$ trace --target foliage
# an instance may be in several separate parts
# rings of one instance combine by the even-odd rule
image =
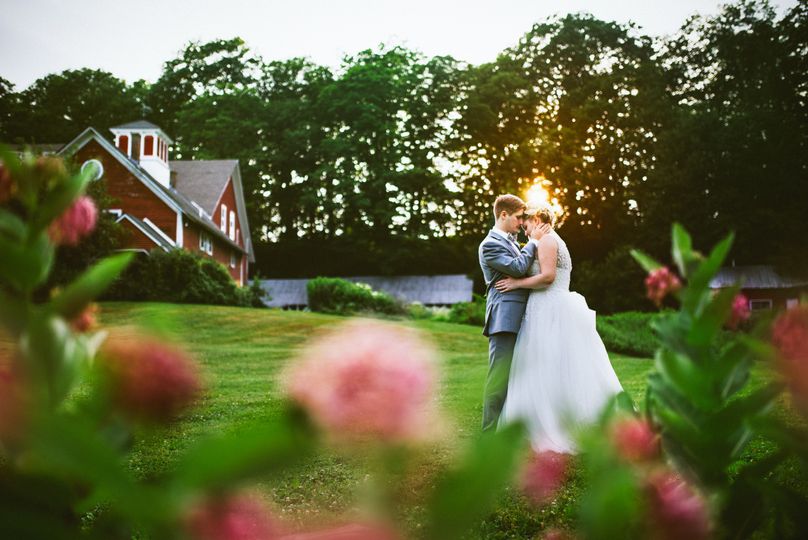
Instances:
[[[486,309],[486,301],[485,297],[478,295],[474,295],[472,302],[461,302],[452,305],[448,316],[448,321],[456,323],[474,325],[480,327],[484,326]]]
[[[391,315],[404,314],[406,310],[402,303],[386,293],[375,291],[367,284],[355,283],[339,278],[331,278],[319,277],[311,280],[307,283],[308,305],[312,311],[345,315],[366,312],[373,312]]]
[[[751,384],[751,372],[756,360],[774,360],[775,350],[760,338],[769,338],[766,324],[753,336],[736,334],[721,345],[722,328],[733,318],[733,301],[739,289],[730,287],[713,294],[708,285],[731,249],[733,235],[726,237],[705,257],[693,249],[691,237],[680,225],[674,225],[672,254],[678,271],[687,284],[674,292],[681,308],[656,316],[651,324],[661,344],[655,355],[655,370],[650,374],[643,413],[650,430],[644,459],[632,459],[625,450],[638,450],[637,436],[621,441],[615,437],[614,416],[632,414],[631,408],[619,404],[605,417],[603,430],[592,434],[584,446],[591,488],[580,505],[580,526],[586,537],[606,538],[618,533],[624,537],[647,537],[657,526],[698,539],[714,535],[721,538],[771,537],[802,538],[808,530],[803,509],[808,501],[808,493],[782,481],[777,471],[787,467],[804,480],[806,476],[806,426],[787,423],[773,410],[785,386],[772,375],[762,384]],[[769,451],[754,463],[737,463],[753,442]],[[663,265],[638,250],[633,256],[647,272],[658,271]],[[660,435],[665,458],[656,456],[651,445],[654,432]]]
[[[607,350],[644,358],[653,357],[658,345],[657,339],[653,333],[651,323],[657,314],[638,312],[624,312],[610,315],[598,315],[597,320],[597,330]]]
[[[588,304],[599,313],[604,313],[608,314],[629,311],[644,311],[650,309],[653,305],[645,296],[642,284],[643,272],[634,263],[628,248],[624,247],[619,247],[609,253],[603,259],[585,260],[575,266],[572,275],[572,283],[571,288],[584,296]]]
[[[350,333],[332,334],[331,342],[348,344],[328,350],[330,369],[347,381],[305,376],[296,387],[309,401],[292,392],[280,415],[259,417],[230,431],[220,428],[185,445],[169,472],[142,481],[126,467],[135,439],[162,438],[159,432],[192,407],[201,387],[197,366],[185,352],[156,338],[116,333],[106,340],[106,332],[90,333],[92,301],[116,279],[131,261],[132,253],[107,257],[42,302],[32,294],[50,278],[55,244],[69,232],[54,227],[73,227],[86,236],[95,224],[95,215],[72,212],[94,171],[70,176],[59,159],[22,159],[4,150],[0,170],[0,299],[0,323],[13,342],[13,351],[0,350],[0,479],[2,486],[0,536],[64,538],[234,538],[245,522],[257,538],[284,534],[265,504],[241,491],[245,481],[285,470],[314,453],[321,436],[310,420],[315,418],[326,436],[334,420],[365,421],[360,412],[376,416],[374,426],[400,428],[401,440],[380,435],[359,442],[363,451],[376,456],[386,481],[379,502],[393,501],[411,454],[406,449],[409,420],[428,421],[417,416],[421,404],[432,407],[432,347],[408,329],[376,323],[364,333],[361,321],[352,325]],[[481,436],[452,468],[441,474],[429,496],[425,526],[433,537],[458,538],[489,510],[516,468],[523,434],[519,424],[497,433]],[[171,284],[191,290],[217,284],[223,272],[184,255],[156,254],[148,259]],[[344,391],[356,374],[373,386],[369,393]],[[316,371],[321,357],[316,346],[308,352],[309,368]],[[376,505],[377,519],[394,519],[394,503],[381,512]],[[350,348],[358,335],[366,341],[355,356]],[[207,279],[177,282],[195,271]],[[319,402],[326,393],[340,402]],[[359,424],[359,433],[377,433]],[[392,403],[386,389],[398,396]],[[332,416],[336,409],[349,415]],[[314,535],[330,537],[324,530]]]
[[[239,288],[232,279],[226,268],[216,261],[185,250],[174,250],[166,251],[156,248],[147,255],[143,254],[139,255],[104,295],[105,299],[120,300],[159,301],[181,303],[195,303],[221,305],[254,306],[255,300],[252,288]]]

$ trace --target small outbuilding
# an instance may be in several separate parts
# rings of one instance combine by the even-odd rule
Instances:
[[[710,289],[719,289],[739,285],[743,294],[749,299],[749,306],[752,311],[779,310],[794,308],[800,303],[802,297],[808,295],[808,279],[787,275],[777,270],[774,266],[760,265],[753,266],[735,266],[723,268],[719,271],[710,283]]]

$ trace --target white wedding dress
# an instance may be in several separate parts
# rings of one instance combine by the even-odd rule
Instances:
[[[575,436],[579,429],[595,422],[608,401],[623,390],[596,329],[595,312],[589,309],[583,296],[569,290],[572,261],[565,243],[556,233],[551,232],[558,245],[556,278],[548,288],[531,291],[517,339],[509,377],[507,396],[499,421],[499,426],[521,419],[526,425],[534,451],[576,452]],[[529,271],[532,276],[539,272],[538,260]]]

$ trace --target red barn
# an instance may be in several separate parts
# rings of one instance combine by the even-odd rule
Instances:
[[[247,217],[238,160],[175,161],[169,159],[170,138],[157,126],[144,119],[112,128],[115,139],[114,145],[92,128],[88,128],[59,151],[59,155],[72,158],[80,164],[95,160],[103,172],[98,181],[105,181],[107,192],[117,203],[109,211],[118,216],[118,221],[130,232],[128,249],[148,251],[155,249],[185,249],[222,263],[240,286],[246,282],[250,263],[255,261]]]

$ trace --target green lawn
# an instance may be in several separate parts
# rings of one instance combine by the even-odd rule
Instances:
[[[191,440],[207,432],[231,429],[248,420],[277,413],[282,403],[279,387],[279,374],[307,339],[320,330],[345,320],[341,317],[301,312],[187,305],[107,303],[102,306],[102,324],[110,329],[131,325],[149,328],[181,343],[196,356],[204,368],[208,390],[202,405],[181,421],[138,445],[131,460],[133,469],[145,477],[157,475],[171,467],[178,453]],[[403,495],[412,508],[403,514],[410,526],[417,527],[419,492],[428,486],[434,476],[468,440],[480,431],[482,387],[487,368],[487,341],[477,327],[428,321],[404,322],[420,328],[436,343],[442,354],[442,382],[438,396],[449,421],[444,440],[417,457],[413,473],[413,483]],[[278,477],[261,479],[285,517],[297,523],[313,519],[331,519],[351,509],[355,502],[352,497],[365,474],[367,465],[360,457],[324,452],[303,465]],[[531,537],[549,525],[571,524],[572,501],[580,489],[580,479],[576,472],[555,503],[539,511],[530,508],[519,495],[509,491],[498,508],[477,533],[486,537]],[[624,387],[636,400],[643,396],[646,375],[652,366],[649,360],[612,355],[612,362]]]

